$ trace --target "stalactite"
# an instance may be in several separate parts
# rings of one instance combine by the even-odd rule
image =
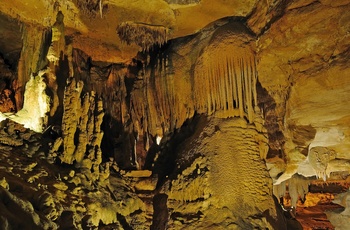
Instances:
[[[299,197],[304,200],[305,196],[308,192],[309,181],[305,178],[301,176],[295,175],[293,177],[288,180],[288,188],[289,194],[291,198],[291,205],[294,207],[296,207]]]
[[[252,66],[251,64],[253,70],[251,71],[254,73],[253,80],[253,90],[254,106],[254,110],[258,111],[258,107],[257,92],[256,85],[257,87],[257,80],[258,76],[256,66],[257,66],[256,61],[256,59],[254,59],[253,62]]]
[[[241,118],[244,117],[244,113],[243,96],[243,85],[242,81],[243,79],[242,64],[240,59],[239,62],[239,66],[240,72],[240,76],[237,76],[238,84],[238,97],[239,113]]]
[[[234,68],[234,61],[233,63],[232,58],[230,58],[228,62],[228,74],[231,80],[232,92],[231,96],[230,94],[229,96],[233,98],[232,109],[234,111],[235,111],[238,104],[237,84],[235,71]],[[236,113],[235,115],[237,116]]]
[[[248,83],[247,84],[247,108],[248,120],[252,122],[254,118],[254,111],[253,98],[252,93],[253,95],[252,84],[253,80],[252,77],[253,73],[251,70],[251,62],[250,62],[248,63],[247,64],[247,71],[248,79],[246,79]]]
[[[273,193],[275,197],[279,199],[280,198],[284,197],[286,194],[287,187],[286,186],[286,181],[283,181],[283,182],[277,185],[273,185]]]
[[[327,168],[328,164],[330,161],[335,159],[336,157],[335,151],[329,149],[325,147],[317,146],[311,148],[308,154],[308,160],[310,164],[315,171],[317,179],[318,178],[322,178],[325,182],[327,178]]]
[[[199,109],[200,111],[204,111],[205,109],[205,104],[203,100],[206,98],[207,98],[207,111],[209,115],[213,113],[215,110],[213,107],[213,103],[212,96],[210,93],[205,91],[204,88],[207,88],[207,86],[205,87],[199,87],[199,94],[205,96],[201,98],[198,98],[199,105]],[[208,79],[208,83],[207,84],[211,85],[211,80],[209,70],[207,70],[204,74],[202,81],[206,82],[205,81],[204,79]]]
[[[58,65],[58,61],[60,60],[61,52],[64,53],[65,49],[65,37],[64,26],[63,19],[64,21],[64,16],[60,10],[57,14],[56,18],[56,22],[54,24],[51,29],[52,31],[52,35],[51,44],[48,51],[47,58],[48,60],[56,65]]]
[[[215,46],[213,48],[208,46],[202,55],[197,61],[194,74],[194,93],[196,104],[196,110],[210,114],[214,113],[224,117],[236,116],[245,117],[251,122],[253,122],[255,113],[254,109],[256,101],[256,91],[255,87],[256,81],[255,64],[254,55],[250,47],[245,48],[241,45],[237,47],[231,44],[231,48],[227,46],[221,50]],[[205,97],[207,101],[200,100]]]
[[[140,23],[127,21],[120,24],[117,29],[117,32],[121,40],[125,42],[129,45],[132,43],[134,43],[141,47],[144,51],[148,51],[153,45],[157,45],[161,46],[167,42],[167,36],[169,32],[169,29],[163,26],[157,26]]]
[[[52,97],[52,104],[50,112],[50,116],[53,117],[59,105],[59,99],[57,94],[58,90],[58,87],[56,73],[56,69],[59,63],[61,56],[64,57],[65,49],[65,41],[64,24],[63,22],[64,16],[60,10],[56,15],[56,20],[51,29],[52,38],[51,39],[49,49],[46,57],[50,63],[49,66],[49,72],[47,76],[47,81],[48,87],[51,91]],[[70,66],[70,72],[72,72],[72,66]],[[71,60],[69,63],[71,64]]]
[[[211,74],[211,78],[213,78],[213,85],[210,87],[213,87],[213,96],[212,94],[213,98],[214,110],[215,111],[219,109],[219,105],[218,103],[219,99],[219,95],[217,93],[217,88],[218,84],[215,72],[215,70],[212,66],[211,71],[212,69]]]
[[[104,6],[108,3],[101,0],[73,0],[73,1],[80,9],[84,14],[90,17],[96,17],[98,13],[102,19],[103,17]]]
[[[220,67],[220,63],[218,63],[218,66],[216,75],[218,79],[218,88],[219,96],[220,110],[224,110],[224,105],[226,104],[225,91],[223,82],[224,78],[224,76],[222,72]],[[222,77],[219,77],[220,76]]]
[[[218,115],[225,118],[239,116],[253,122],[255,117],[254,109],[256,96],[255,87],[256,82],[255,63],[253,48],[255,44],[249,34],[235,36],[231,33],[227,34],[213,36],[208,44],[199,49],[197,55],[187,59],[170,51],[173,47],[164,52],[151,51],[144,59],[142,68],[134,83],[134,89],[130,95],[131,121],[140,125],[138,133],[143,135],[143,145],[147,150],[151,139],[155,140],[156,137],[162,137],[180,127],[187,119],[192,117],[194,112]],[[142,40],[142,33],[151,33],[146,26],[134,23],[126,23],[118,29],[119,36],[125,36],[127,43],[134,42],[136,38]],[[174,60],[180,61],[175,71],[169,71]],[[135,33],[142,31],[138,38]],[[188,61],[188,66],[181,66]],[[138,156],[141,150],[136,149]],[[235,24],[229,28],[237,28]],[[226,33],[225,29],[219,33]],[[172,59],[176,57],[181,59]]]
[[[227,108],[225,108],[229,111],[233,111],[234,107],[233,96],[232,92],[233,84],[231,80],[229,66],[228,68],[229,64],[227,57],[226,58],[226,63],[224,63],[226,69],[225,74],[225,80],[226,92],[227,104]]]

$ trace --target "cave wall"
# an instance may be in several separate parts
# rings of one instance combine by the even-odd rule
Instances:
[[[339,158],[348,160],[348,125],[347,118],[349,113],[346,101],[349,96],[347,87],[349,80],[347,72],[348,48],[347,19],[348,1],[333,3],[326,1],[317,2],[311,1],[304,3],[296,1],[288,5],[284,16],[271,25],[270,29],[259,38],[258,49],[258,63],[259,81],[273,99],[275,105],[268,112],[279,127],[280,133],[276,132],[270,137],[281,141],[281,136],[285,142],[275,143],[275,148],[283,151],[290,164],[288,168],[290,175],[297,170],[296,166],[305,161],[311,148],[319,146],[328,147],[337,152]],[[313,169],[304,169],[312,172],[307,175],[312,174]]]
[[[97,36],[78,35],[85,29],[78,25],[73,26],[80,32],[72,33],[72,10],[58,11],[58,5],[49,13],[52,17],[41,26],[36,19],[30,23],[24,18],[22,49],[16,71],[11,65],[14,61],[4,54],[1,69],[3,77],[1,88],[2,101],[1,108],[5,113],[18,111],[17,116],[32,110],[33,105],[49,103],[50,109],[43,108],[34,118],[44,135],[34,138],[25,127],[14,129],[8,119],[0,124],[4,129],[0,138],[3,154],[2,163],[8,172],[0,171],[3,177],[1,195],[4,200],[9,199],[29,218],[17,226],[60,227],[84,228],[110,225],[118,229],[214,228],[219,229],[273,228],[286,229],[287,221],[273,195],[283,197],[288,187],[292,207],[308,193],[309,178],[332,180],[340,174],[346,178],[349,173],[349,111],[348,42],[348,1],[311,1],[260,1],[248,12],[242,10],[233,17],[222,17],[189,36],[168,40],[168,29],[174,29],[175,18],[181,21],[181,17],[172,15],[168,21],[156,25],[128,22],[113,33],[123,35],[116,39],[130,39],[129,44],[108,46],[110,37],[99,47],[95,42],[88,45]],[[108,4],[90,1],[91,5],[78,6],[91,18],[102,21]],[[43,207],[29,194],[22,196],[14,188],[33,191],[47,198]],[[13,210],[6,206],[1,217],[7,225],[14,225]],[[19,163],[20,159],[35,156],[41,159],[37,169],[35,160]],[[16,152],[17,160],[5,162],[10,150]],[[124,46],[132,51],[124,56],[120,49]],[[22,165],[17,173],[10,170],[16,164]],[[64,202],[65,198],[75,200],[72,206]],[[158,18],[144,19],[148,22],[160,22]],[[2,115],[1,119],[14,118],[14,115]],[[37,173],[34,179],[28,175],[28,171]],[[37,95],[44,95],[44,101],[37,100]],[[140,37],[132,37],[128,34],[141,33]],[[141,47],[137,54],[134,42]],[[150,36],[145,45],[140,41]],[[179,8],[178,12],[186,13],[186,9]],[[48,184],[46,176],[54,182]],[[109,53],[118,54],[113,59]],[[126,61],[130,53],[135,55]],[[23,90],[27,82],[26,95]],[[113,5],[110,12],[117,10]],[[22,156],[17,149],[26,153]]]

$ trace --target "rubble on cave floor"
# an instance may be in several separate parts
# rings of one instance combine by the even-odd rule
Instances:
[[[48,162],[46,158],[49,143],[54,141],[33,132],[29,141],[22,139],[24,144],[20,146],[9,143],[0,143],[0,229],[6,229],[10,226],[14,229],[65,229],[72,228],[77,229],[96,228],[100,225],[107,226],[111,225],[115,229],[125,229],[124,223],[142,223],[146,222],[141,212],[144,208],[144,204],[136,195],[119,174],[115,172],[106,180],[101,183],[97,181],[90,186],[84,186],[90,183],[84,173],[72,166]],[[147,229],[146,226],[138,229]]]

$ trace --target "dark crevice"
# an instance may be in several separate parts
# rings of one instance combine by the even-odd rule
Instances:
[[[172,213],[171,218],[171,219],[179,221],[183,224],[190,222],[198,221],[198,220],[202,218],[203,214],[201,211],[199,211],[196,213],[184,214],[177,212]]]
[[[166,141],[164,145],[159,149],[151,150],[154,151],[149,154],[159,153],[159,156],[157,162],[154,162],[154,166],[153,171],[154,174],[158,174],[159,178],[158,180],[157,187],[158,188],[163,184],[167,177],[171,175],[175,171],[176,167],[176,160],[178,157],[178,151],[184,141],[190,137],[195,133],[197,125],[203,116],[195,114],[193,118],[186,120],[180,129],[175,130],[173,134],[169,134],[168,141]],[[148,164],[153,164],[152,160],[153,160],[155,156],[149,155]]]
[[[122,226],[124,230],[133,230],[133,229],[127,222],[124,216],[118,213],[117,214],[117,219]]]
[[[256,35],[259,36],[263,34],[270,28],[272,24],[281,18],[284,14],[288,5],[290,4],[290,1],[286,0],[276,0],[271,2],[267,0],[265,4],[271,4],[269,5],[265,5],[262,7],[259,7],[264,3],[257,2],[257,4],[250,14],[247,17],[248,20],[256,14],[259,14],[259,10],[265,12],[265,15],[260,15],[260,17],[266,17],[262,20],[266,19],[264,27],[257,31]],[[266,11],[263,7],[267,7]]]
[[[272,158],[276,156],[283,159],[284,158],[282,148],[284,144],[284,136],[278,124],[278,115],[276,111],[276,103],[274,100],[265,88],[264,89],[258,80],[257,85],[258,105],[263,114],[263,116],[265,121],[264,125],[267,130],[269,143],[269,149],[267,154],[267,158]]]
[[[155,195],[153,199],[153,209],[154,211],[153,216],[152,220],[153,218],[152,224],[150,228],[152,230],[163,230],[167,229],[168,218],[169,214],[168,213],[167,202],[168,196],[165,194],[157,194],[159,195]]]

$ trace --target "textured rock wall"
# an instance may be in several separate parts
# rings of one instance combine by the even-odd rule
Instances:
[[[6,64],[4,59],[0,57],[0,73],[1,77],[0,84],[0,112],[2,113],[11,112],[15,112],[16,110],[16,106],[14,98],[14,94],[13,90],[11,86],[13,81],[15,77],[14,73],[10,70],[9,66]]]
[[[82,52],[78,50],[73,50],[74,77],[84,81],[84,91],[93,90],[104,99],[104,107],[108,115],[103,126],[114,131],[105,137],[105,143],[109,141],[116,144],[110,148],[116,149],[111,155],[117,158],[125,158],[119,162],[123,168],[142,168],[149,149],[153,144],[180,128],[187,119],[191,119],[195,113],[203,113],[220,117],[246,117],[250,122],[254,121],[257,109],[257,93],[256,86],[257,80],[256,65],[254,55],[255,44],[252,35],[244,25],[241,18],[226,18],[210,25],[195,35],[183,38],[175,43],[170,43],[162,48],[156,47],[148,53],[140,53],[129,66],[117,65],[95,62]],[[225,48],[226,52],[220,52]]]
[[[265,93],[265,97],[259,97],[265,115],[266,125],[269,135],[269,144],[276,154],[269,153],[267,163],[270,173],[274,180],[275,185],[274,190],[276,197],[281,197],[287,194],[291,197],[291,202],[288,206],[297,206],[296,210],[300,212],[300,200],[304,201],[305,194],[309,194],[308,189],[309,185],[313,179],[327,180],[328,184],[337,179],[340,173],[343,179],[349,176],[349,124],[348,120],[350,113],[346,102],[349,95],[348,59],[349,55],[349,32],[348,19],[349,1],[310,1],[294,1],[285,6],[283,16],[270,25],[258,39],[257,58],[258,79],[262,87],[261,92]],[[304,228],[317,225],[313,221],[303,221]],[[300,216],[307,216],[301,210]],[[337,226],[341,228],[340,220]],[[326,221],[320,225],[327,225]],[[311,223],[305,226],[306,222]]]
[[[334,3],[327,1],[310,1],[306,2],[296,1],[286,6],[284,16],[278,20],[259,38],[258,47],[258,63],[259,81],[271,97],[276,105],[273,109],[278,126],[287,143],[281,143],[279,149],[283,151],[289,165],[286,170],[286,175],[291,175],[297,171],[308,176],[317,174],[312,167],[302,165],[297,170],[299,163],[309,161],[307,155],[311,148],[316,146],[327,147],[336,152],[339,158],[349,159],[347,152],[349,151],[348,138],[348,118],[350,113],[347,108],[345,100],[349,97],[347,86],[349,81],[347,66],[349,52],[348,25],[348,17],[349,1],[341,1]],[[271,136],[271,140],[275,137]]]
[[[146,142],[157,137],[163,137],[180,128],[182,124],[196,113],[203,113],[223,117],[232,117],[236,116],[245,117],[252,123],[255,118],[255,112],[257,103],[255,62],[254,55],[254,44],[252,36],[242,23],[240,18],[229,18],[214,23],[196,35],[179,40],[179,43],[170,44],[165,51],[151,52],[149,59],[145,59],[145,65],[134,80],[134,84],[130,94],[130,116],[134,126],[135,138],[144,137]],[[226,52],[222,52],[224,46]],[[149,146],[148,142],[143,145]]]

